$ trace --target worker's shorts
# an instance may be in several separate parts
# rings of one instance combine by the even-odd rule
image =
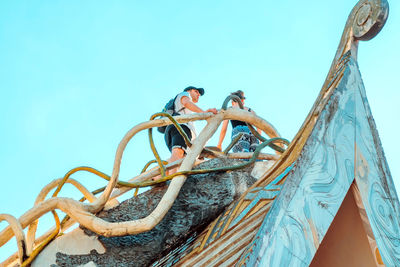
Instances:
[[[187,147],[183,137],[181,135],[177,129],[174,125],[168,125],[165,132],[164,138],[167,146],[172,153],[172,149],[177,147],[186,150]],[[190,140],[191,140],[192,136],[190,129],[185,125],[181,125],[182,128]]]
[[[238,142],[233,146],[232,150],[234,153],[243,152],[254,152],[259,144],[259,141],[256,136],[253,135],[248,127],[249,126],[242,125],[238,125],[232,129],[232,134],[231,139],[233,140],[240,134],[242,135]]]

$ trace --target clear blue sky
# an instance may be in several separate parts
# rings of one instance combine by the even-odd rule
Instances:
[[[0,143],[1,186],[0,191],[0,213],[10,213],[18,217],[30,208],[41,188],[53,179],[61,177],[72,168],[83,165],[90,166],[109,174],[112,170],[116,148],[120,140],[129,129],[161,109],[168,100],[188,85],[205,87],[206,93],[198,103],[202,108],[220,107],[224,98],[229,92],[239,89],[245,90],[248,105],[277,128],[283,137],[292,139],[305,119],[321,88],[337,48],[348,15],[356,2],[347,0],[325,1],[187,1],[18,1],[6,0],[0,2]],[[400,39],[398,32],[400,9],[398,1],[391,0],[388,22],[380,34],[371,41],[359,43],[359,64],[370,104],[397,190],[400,191],[399,142],[400,89],[397,80],[400,57],[398,46]],[[138,174],[145,163],[152,158],[145,131],[136,137],[128,146],[122,161],[120,179],[125,180]],[[73,176],[92,190],[106,184],[95,176],[82,174]],[[0,250],[0,262],[15,250],[15,239]],[[160,133],[155,140],[163,158],[167,158],[168,154]],[[38,223],[47,229],[53,224],[51,216]],[[80,196],[74,190],[66,188],[64,195]],[[214,138],[208,145],[216,145],[218,139]]]

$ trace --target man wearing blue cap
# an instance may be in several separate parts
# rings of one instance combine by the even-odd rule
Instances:
[[[194,103],[196,103],[199,101],[199,97],[205,94],[204,88],[197,88],[193,86],[189,86],[184,89],[182,93],[178,94],[175,100],[175,113],[179,115],[189,114],[194,113],[204,113],[211,112],[217,114],[217,109],[213,108],[208,109],[204,111]],[[164,137],[165,141],[168,148],[171,152],[171,156],[168,160],[168,164],[184,157],[187,146],[183,138],[173,124],[166,127]],[[196,136],[196,130],[193,122],[186,123],[180,124],[186,134],[190,140],[194,139]],[[161,177],[158,176],[153,179],[157,180]],[[176,169],[170,171],[175,173]]]

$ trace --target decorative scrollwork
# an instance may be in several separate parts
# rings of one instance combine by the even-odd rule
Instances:
[[[400,236],[398,225],[399,226],[398,216],[396,216],[393,208],[388,200],[389,197],[383,188],[378,182],[374,182],[369,189],[370,191],[368,196],[371,209],[370,211],[372,216],[369,216],[370,220],[373,220],[377,231],[376,235],[379,235],[380,238],[384,240],[384,242],[379,242],[379,249],[388,266],[399,266],[400,262],[400,257],[398,248],[400,244],[399,236]]]
[[[366,41],[371,39],[378,34],[383,27],[386,21],[388,16],[389,10],[388,2],[385,0],[365,0],[359,2],[354,8],[352,12],[353,16],[349,17],[353,19],[353,26],[352,24],[353,31],[353,35],[356,40],[362,40]]]
[[[329,86],[337,71],[341,66],[342,59],[346,57],[345,55],[347,54],[357,60],[358,41],[366,41],[371,39],[377,35],[384,26],[388,16],[389,10],[389,6],[387,0],[360,0],[352,10],[349,16],[344,30],[335,56],[322,89],[326,95],[333,89]]]

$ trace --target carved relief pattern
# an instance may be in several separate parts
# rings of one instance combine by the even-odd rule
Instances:
[[[357,115],[356,128],[356,179],[362,201],[366,211],[379,251],[386,266],[400,266],[400,219],[399,217],[400,207],[393,181],[388,168],[373,118],[365,94],[365,90],[361,82],[357,89],[358,93],[356,97],[356,111]]]
[[[354,92],[352,88],[355,82],[352,78],[353,74],[348,66],[357,64],[351,58],[346,67],[343,76],[338,86],[330,97],[329,102],[321,112],[320,116],[300,156],[295,163],[293,170],[289,175],[280,194],[274,203],[262,226],[259,231],[260,240],[252,254],[248,256],[247,266],[308,266],[342,202],[353,180],[354,160]]]
[[[354,182],[351,187],[352,192],[354,197],[354,199],[358,208],[359,214],[365,231],[367,235],[367,237],[376,266],[384,266],[384,264],[376,242],[374,234],[371,227],[370,221],[366,212],[365,207],[362,202],[362,199],[357,184]]]

